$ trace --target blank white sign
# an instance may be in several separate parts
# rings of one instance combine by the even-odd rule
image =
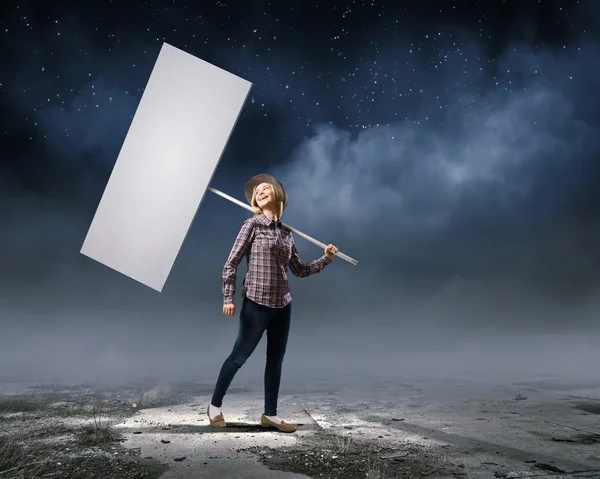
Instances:
[[[160,292],[164,285],[213,176],[251,87],[251,83],[164,42],[81,250],[81,253]]]

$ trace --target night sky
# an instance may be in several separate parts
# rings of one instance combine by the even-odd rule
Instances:
[[[307,353],[346,360],[349,354],[382,359],[399,350],[428,354],[498,339],[498,351],[508,350],[499,337],[518,333],[531,346],[546,337],[563,338],[599,332],[600,307],[600,1],[469,1],[185,2],[4,2],[0,8],[0,247],[0,363],[5,371],[188,371],[192,376],[201,359],[215,369],[231,351],[238,321],[222,315],[221,272],[236,235],[248,212],[208,191],[163,292],[158,293],[78,253],[163,42],[168,43],[254,83],[211,185],[241,200],[246,180],[259,172],[271,173],[283,182],[291,199],[283,221],[359,260],[358,267],[337,259],[320,274],[304,280],[289,275],[295,313],[287,362],[307,366]],[[296,241],[303,262],[319,257],[323,251],[298,237]],[[238,271],[238,308],[245,261]]]

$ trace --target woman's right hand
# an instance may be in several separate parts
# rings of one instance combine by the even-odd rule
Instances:
[[[225,314],[227,316],[233,317],[235,313],[235,304],[231,303],[232,304],[224,304],[223,307],[223,314]]]

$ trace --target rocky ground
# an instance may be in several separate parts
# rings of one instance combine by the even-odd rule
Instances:
[[[229,426],[221,430],[210,427],[205,412],[212,384],[178,384],[167,387],[147,384],[117,388],[83,385],[33,385],[5,383],[0,399],[0,478],[218,478],[412,478],[547,478],[600,477],[600,382],[577,383],[551,378],[501,383],[464,380],[412,380],[363,378],[334,385],[326,378],[306,384],[281,396],[280,416],[300,426],[295,434],[284,434],[260,428],[258,423],[262,409],[262,390],[240,387],[230,389],[223,410]]]
[[[168,468],[157,461],[139,458],[139,451],[133,451],[124,445],[125,437],[113,427],[128,417],[134,415],[140,408],[176,404],[187,399],[186,395],[180,392],[153,390],[144,385],[131,388],[110,388],[84,385],[68,386],[50,384],[30,386],[19,384],[14,391],[15,384],[6,385],[13,391],[0,395],[0,478],[62,478],[66,479],[99,478],[158,478]]]

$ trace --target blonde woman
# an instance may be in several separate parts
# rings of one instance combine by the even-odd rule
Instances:
[[[285,422],[277,414],[277,406],[283,360],[287,344],[292,312],[291,296],[287,278],[288,267],[297,277],[305,277],[321,272],[326,265],[330,264],[338,250],[334,245],[328,245],[323,256],[308,263],[301,263],[291,232],[282,226],[281,219],[287,204],[287,194],[282,184],[271,175],[261,174],[250,179],[245,186],[245,195],[256,215],[244,221],[223,270],[223,314],[233,317],[236,309],[234,302],[237,268],[245,255],[249,269],[243,281],[242,304],[239,317],[239,331],[233,350],[222,366],[207,413],[212,426],[222,427],[226,425],[221,409],[223,399],[235,375],[254,351],[265,331],[267,335],[267,358],[264,377],[265,403],[264,413],[261,417],[261,425],[284,432],[296,432],[296,426]]]

